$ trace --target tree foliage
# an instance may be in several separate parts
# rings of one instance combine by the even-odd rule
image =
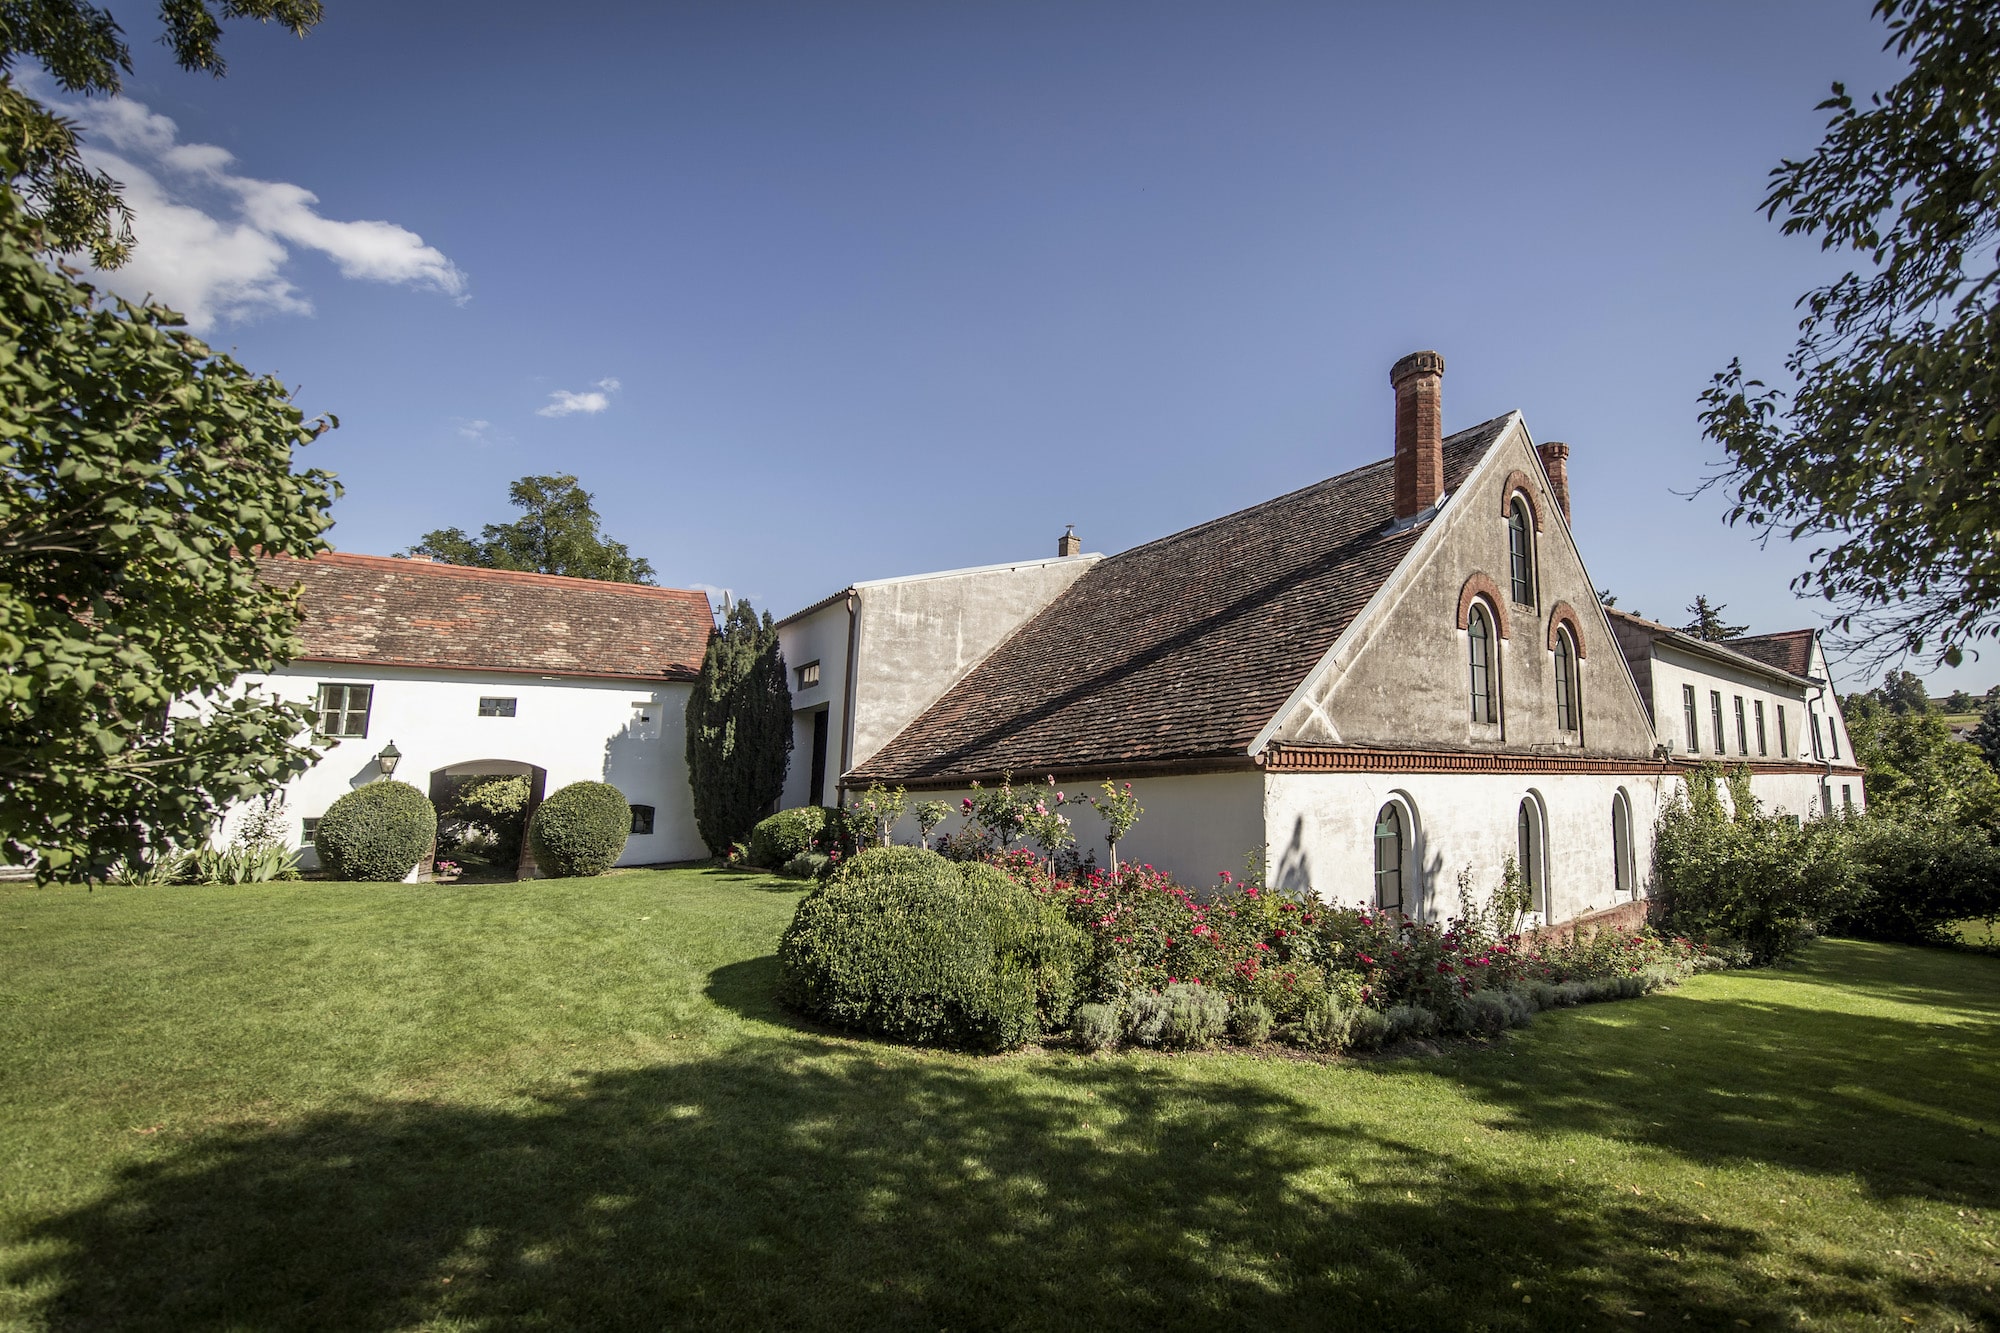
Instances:
[[[646,559],[632,556],[627,545],[604,536],[592,494],[581,489],[574,474],[526,476],[509,486],[510,503],[526,512],[513,523],[486,525],[478,539],[455,527],[428,532],[407,554],[431,556],[452,564],[542,573],[623,583],[653,584],[656,572]]]
[[[132,247],[131,218],[117,182],[83,162],[76,127],[18,88],[12,74],[23,59],[38,63],[65,92],[87,95],[115,95],[132,69],[129,44],[109,10],[80,0],[0,0],[0,147],[11,154],[8,176],[21,196],[24,210],[43,224],[41,243],[56,253],[87,253],[98,266],[111,269],[126,260]],[[160,0],[161,39],[182,69],[222,76],[226,67],[219,49],[223,21],[236,19],[277,22],[301,37],[322,18],[321,0]]]
[[[686,714],[687,763],[696,823],[706,845],[719,857],[745,838],[781,796],[793,743],[790,690],[776,628],[767,612],[761,619],[746,600],[731,607],[721,633],[711,639]]]
[[[107,298],[42,263],[43,233],[14,192],[0,187],[0,593],[0,848],[15,862],[36,856],[43,879],[79,880],[203,835],[227,802],[261,796],[311,764],[305,709],[229,691],[239,673],[271,669],[296,651],[297,593],[261,582],[254,556],[261,552],[307,557],[322,550],[337,486],[326,471],[293,472],[294,449],[314,439],[326,423],[304,421],[280,381],[253,374],[187,333],[171,311]]]
[[[1891,712],[1898,714],[1914,714],[1932,712],[1932,703],[1925,685],[1921,678],[1906,670],[1892,670],[1884,674],[1883,682],[1867,694]]]
[[[1981,753],[1991,767],[2000,771],[2000,697],[1989,696],[1982,709],[1979,722],[1973,727],[1969,740]]]
[[[1705,595],[1698,595],[1693,603],[1686,608],[1691,617],[1691,621],[1682,627],[1682,632],[1704,641],[1717,642],[1740,637],[1747,632],[1747,626],[1727,624],[1723,616],[1726,604],[1711,605]]]
[[[1956,664],[1967,647],[2000,632],[2000,430],[2000,26],[2000,5],[1991,0],[1878,0],[1874,11],[1890,28],[1887,48],[1910,62],[1902,81],[1861,104],[1838,83],[1820,107],[1832,113],[1818,150],[1774,169],[1763,209],[1789,235],[1817,236],[1824,250],[1851,252],[1858,267],[1801,298],[1800,338],[1785,363],[1794,391],[1769,387],[1732,361],[1703,395],[1704,432],[1728,451],[1729,469],[1714,479],[1735,492],[1728,521],[1816,545],[1794,588],[1831,599],[1840,612],[1834,625],[1883,661],[1909,650]]]
[[[1847,722],[1856,760],[1865,768],[1870,812],[1898,820],[1940,820],[2000,830],[2000,779],[1975,745],[1953,739],[1943,716],[1932,710],[1894,713],[1867,696],[1856,696],[1847,712]]]

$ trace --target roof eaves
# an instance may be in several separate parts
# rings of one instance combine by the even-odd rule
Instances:
[[[1791,682],[1815,686],[1822,683],[1811,677],[1795,674],[1729,648],[1726,643],[1700,639],[1685,632],[1614,608],[1606,608],[1607,615],[1623,620],[1645,631],[1656,640],[1664,639],[1684,651],[1717,659],[1725,663]],[[1749,636],[1760,638],[1776,636]]]

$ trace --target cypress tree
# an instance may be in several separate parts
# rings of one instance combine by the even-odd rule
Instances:
[[[721,633],[711,639],[686,714],[687,762],[697,828],[713,855],[725,855],[733,843],[746,840],[755,823],[774,807],[781,794],[793,743],[791,706],[786,667],[774,623],[767,611],[760,619],[748,602],[738,601],[730,608]]]

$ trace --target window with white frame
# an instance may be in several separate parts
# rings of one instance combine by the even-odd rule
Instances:
[[[798,688],[805,689],[817,686],[820,682],[820,661],[816,659],[802,665],[795,670],[798,680]]]
[[[331,683],[321,683],[318,688],[314,726],[316,735],[328,738],[366,738],[372,701],[372,686]]]
[[[517,699],[512,697],[490,697],[482,696],[479,701],[478,717],[511,718],[516,717]]]

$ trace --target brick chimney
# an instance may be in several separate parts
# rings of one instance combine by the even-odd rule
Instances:
[[[1571,501],[1567,473],[1568,444],[1559,442],[1546,442],[1537,446],[1537,451],[1567,525],[1571,517]]]
[[[1445,366],[1443,356],[1428,349],[1405,356],[1393,365],[1390,376],[1396,395],[1394,478],[1395,518],[1409,520],[1433,506],[1443,493],[1441,405],[1441,381]]]
[[[1082,551],[1082,540],[1074,534],[1073,525],[1066,525],[1066,533],[1059,539],[1058,548],[1058,557],[1067,557],[1079,555]]]

